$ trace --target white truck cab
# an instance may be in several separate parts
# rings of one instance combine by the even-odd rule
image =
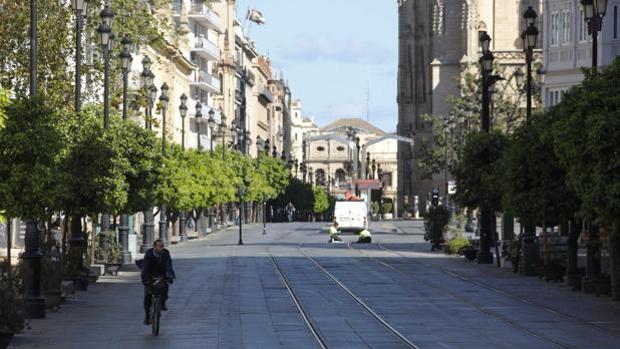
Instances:
[[[348,230],[356,232],[356,233],[364,229],[368,229],[368,218],[367,205],[364,200],[344,200],[342,201],[336,201],[334,211],[334,218],[338,224],[338,228],[342,230]]]

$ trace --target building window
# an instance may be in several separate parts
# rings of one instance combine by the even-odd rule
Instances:
[[[619,38],[618,27],[618,5],[614,5],[613,8],[613,39],[616,40]]]
[[[559,89],[555,89],[553,90],[549,90],[548,93],[548,106],[551,107],[556,105],[560,103],[562,99],[563,93],[564,95],[565,90]]]
[[[384,172],[381,179],[384,187],[391,187],[392,185],[392,173],[390,172]]]
[[[585,15],[583,9],[580,10],[579,21],[579,41],[582,42],[586,41],[588,36],[587,28],[587,24],[585,21]]]
[[[559,14],[557,13],[552,13],[551,16],[551,33],[550,38],[551,42],[551,46],[555,46],[558,45],[559,41]]]
[[[563,14],[562,33],[562,42],[563,44],[568,43],[571,41],[571,13],[567,11],[566,10]]]

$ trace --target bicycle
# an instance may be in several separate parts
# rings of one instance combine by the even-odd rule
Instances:
[[[152,328],[152,333],[154,336],[158,336],[160,326],[161,308],[163,300],[163,296],[165,291],[170,283],[169,278],[163,277],[155,277],[152,284],[150,285],[151,303],[150,317]]]

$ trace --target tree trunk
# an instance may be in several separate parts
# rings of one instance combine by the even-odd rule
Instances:
[[[581,233],[581,229],[573,220],[569,220],[568,224],[567,255],[567,263],[565,279],[566,279],[566,284],[571,287],[575,290],[581,289],[581,276],[578,269],[578,240]]]
[[[611,283],[612,299],[616,301],[620,301],[620,232],[617,225],[614,225],[611,229],[609,233],[608,241],[609,245],[609,250]]]

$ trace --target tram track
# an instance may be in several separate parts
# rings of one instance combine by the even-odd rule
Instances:
[[[418,349],[421,348],[398,331],[376,312],[357,295],[327,270],[314,258],[306,253],[301,244],[296,247],[301,254],[315,266],[317,270],[342,292],[348,299],[352,300],[366,313],[383,327],[400,342],[407,348]],[[295,306],[301,315],[309,330],[319,346],[325,349],[330,348],[329,340],[322,335],[319,326],[314,322],[310,313],[304,306],[303,301],[296,291],[294,286],[287,276],[281,265],[268,248],[269,257],[275,269]]]
[[[479,281],[473,280],[470,278],[461,274],[446,269],[442,267],[428,264],[421,261],[416,261],[416,263],[435,268],[439,270],[443,273],[450,276],[493,292],[499,295],[516,300],[525,304],[536,307],[546,312],[567,320],[575,322],[586,326],[617,338],[620,338],[620,333],[611,330],[584,320],[574,316],[547,306],[533,300],[515,295]],[[403,258],[411,259],[412,258],[398,252],[387,248],[380,243],[377,243],[378,247],[383,250]]]
[[[483,307],[452,291],[436,283],[420,277],[409,271],[400,269],[384,261],[377,257],[366,257],[372,260],[388,269],[407,276],[419,282],[423,282],[444,293],[472,307],[482,313],[501,321],[506,324],[527,334],[534,337],[563,349],[575,349],[577,348],[553,338],[544,335],[536,331],[519,324],[519,323],[499,314],[496,312]],[[381,249],[385,251],[405,258],[409,258],[387,249],[380,244],[378,244]],[[362,250],[353,248],[350,244],[346,244],[349,248],[367,256],[367,254]],[[422,262],[416,261],[414,262],[427,266],[431,266]]]

